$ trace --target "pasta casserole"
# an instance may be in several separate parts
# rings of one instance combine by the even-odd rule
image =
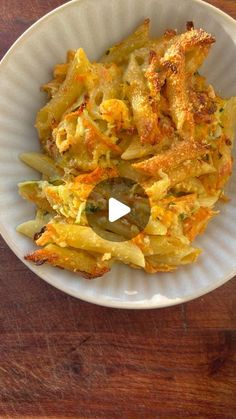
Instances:
[[[49,102],[38,112],[36,124],[41,146],[41,153],[28,152],[21,155],[21,160],[42,174],[41,179],[19,183],[19,192],[22,197],[34,203],[36,207],[36,218],[18,226],[18,231],[33,239],[39,248],[26,256],[26,260],[39,264],[46,263],[78,273],[87,278],[96,278],[108,272],[114,263],[121,263],[153,273],[175,270],[179,266],[195,262],[202,251],[192,244],[196,237],[204,231],[209,221],[219,213],[215,206],[218,201],[228,201],[223,191],[232,171],[232,152],[236,106],[236,98],[223,99],[198,71],[216,40],[213,36],[202,29],[195,29],[192,22],[188,22],[184,34],[168,28],[160,38],[154,39],[149,36],[150,20],[146,19],[127,39],[107,50],[99,62],[91,62],[83,49],[68,52],[66,63],[55,65],[53,79],[41,87],[49,95]],[[110,240],[106,240],[97,234],[88,223],[87,211],[96,212],[96,204],[86,209],[86,200],[97,183],[118,177],[129,178],[140,184],[150,201],[150,216],[146,227],[130,240],[128,231],[135,228],[135,219],[129,224],[121,218],[115,228],[105,223],[100,227],[108,231]]]

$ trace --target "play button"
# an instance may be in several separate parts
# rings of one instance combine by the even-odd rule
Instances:
[[[126,178],[116,177],[102,181],[95,186],[89,196],[86,203],[86,215],[88,223],[95,233],[104,239],[115,242],[127,241],[135,237],[145,229],[150,217],[150,208],[149,199],[142,186],[133,180]]]
[[[114,222],[120,219],[131,212],[131,208],[119,201],[114,198],[110,198],[109,201],[109,222]]]

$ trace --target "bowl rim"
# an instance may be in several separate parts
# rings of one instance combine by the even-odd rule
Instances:
[[[15,246],[14,242],[10,238],[0,218],[0,233],[5,242],[18,258],[35,274],[49,284],[59,290],[77,299],[97,305],[111,308],[128,309],[151,309],[169,307],[191,301],[203,296],[216,289],[230,280],[236,273],[236,265],[234,270],[227,273],[224,277],[210,285],[205,286],[198,292],[176,299],[165,301],[162,303],[148,300],[136,301],[131,301],[117,300],[100,296],[98,301],[96,297],[91,297],[86,294],[81,293],[79,294],[65,285],[59,284],[47,277],[47,273],[41,272],[33,265],[26,261]],[[86,2],[88,0],[70,0],[70,1],[56,8],[44,15],[35,22],[20,35],[8,50],[0,61],[0,72],[3,70],[10,57],[25,40],[40,26],[54,15],[60,13],[74,4],[78,3],[78,4]],[[192,3],[199,4],[218,15],[232,27],[233,25],[236,31],[236,20],[225,12],[213,5],[201,0],[191,0]],[[190,0],[178,0],[178,2],[185,2]]]

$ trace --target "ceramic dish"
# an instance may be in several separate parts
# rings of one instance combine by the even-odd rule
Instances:
[[[32,250],[32,242],[16,232],[15,226],[34,217],[34,207],[21,199],[17,192],[17,182],[36,178],[36,173],[20,162],[18,157],[23,151],[38,150],[38,141],[34,125],[36,112],[43,104],[44,98],[38,87],[49,80],[51,71],[55,64],[64,60],[66,51],[73,48],[83,47],[91,59],[98,59],[107,48],[130,33],[144,18],[150,17],[154,35],[160,34],[167,28],[184,29],[186,21],[194,20],[196,27],[201,27],[216,36],[217,42],[201,71],[221,94],[226,97],[236,95],[236,78],[235,65],[236,43],[236,22],[230,17],[208,4],[198,0],[129,0],[76,0],[66,4],[45,16],[24,33],[9,51],[0,64],[0,143],[1,147],[0,160],[0,222],[1,234],[12,250],[30,269],[47,282],[65,292],[78,298],[101,305],[122,308],[156,308],[182,303],[202,295],[218,287],[234,276],[236,272],[236,169],[227,190],[231,200],[227,206],[222,205],[220,215],[211,223],[206,232],[197,242],[204,251],[197,264],[181,268],[173,273],[158,274],[151,276],[140,271],[134,271],[124,266],[116,266],[111,273],[90,282],[71,273],[47,266],[36,267],[24,261],[24,255]]]

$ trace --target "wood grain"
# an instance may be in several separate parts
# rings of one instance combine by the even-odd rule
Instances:
[[[18,260],[1,239],[0,248],[0,418],[70,418],[207,418],[236,419],[236,280],[231,281],[216,291],[202,298],[184,305],[160,310],[140,311],[115,310],[91,305],[74,299],[52,288],[33,274]],[[0,0],[0,54],[3,55],[20,34],[41,16],[64,2],[57,0]],[[236,0],[211,0],[212,3],[236,18]]]

